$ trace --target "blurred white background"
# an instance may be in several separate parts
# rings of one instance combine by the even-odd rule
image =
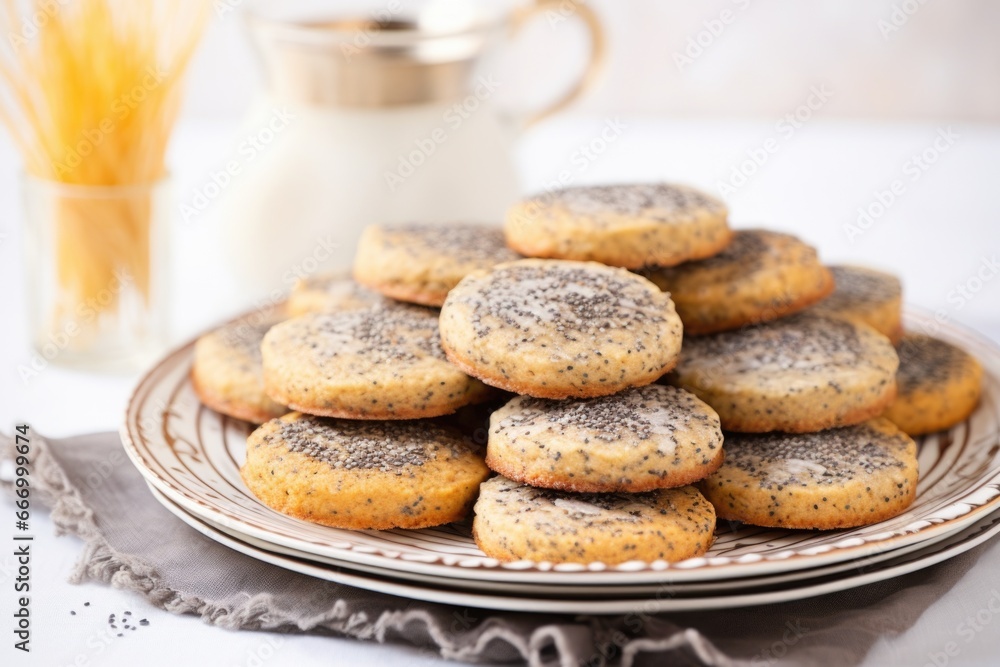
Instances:
[[[1000,287],[992,284],[974,299],[957,299],[955,291],[1000,249],[1000,205],[989,194],[1000,174],[1000,2],[985,0],[701,0],[590,0],[607,33],[608,60],[604,74],[578,104],[528,133],[520,143],[519,163],[524,191],[549,187],[569,169],[574,183],[661,179],[693,183],[727,199],[736,226],[764,225],[796,233],[817,246],[827,261],[869,263],[903,275],[910,301],[986,328],[1000,322]],[[215,0],[216,16],[193,66],[185,120],[213,127],[219,142],[227,140],[218,127],[232,128],[232,139],[261,85],[253,51],[244,33],[240,14],[250,6],[288,8],[278,0]],[[500,63],[491,64],[503,83],[497,103],[526,112],[554,100],[585,63],[588,46],[585,30],[572,16],[575,0],[563,0],[564,10],[538,15],[511,43]],[[619,140],[577,172],[573,160],[613,117],[629,125]],[[368,16],[393,0],[297,0],[342,16],[346,5],[360,4]],[[528,0],[415,0],[402,4],[514,5]],[[879,197],[899,179],[905,192],[880,211]],[[748,163],[773,141],[764,165]]]
[[[575,109],[581,112],[698,116],[776,117],[801,104],[810,85],[825,84],[835,93],[823,112],[826,117],[999,122],[1000,118],[1000,3],[988,0],[766,0],[590,0],[608,32],[609,59],[605,77]],[[250,0],[213,0],[216,15],[192,70],[187,109],[192,117],[239,117],[251,99],[257,80],[252,52],[242,33],[240,14]],[[550,96],[583,61],[587,46],[583,31],[574,20],[561,20],[555,12],[540,16],[519,35],[506,63],[505,96],[532,104]],[[337,10],[346,3],[341,0],[318,0],[310,4]],[[284,0],[264,0],[255,4],[281,6]],[[391,0],[376,0],[366,4],[378,8]],[[576,0],[563,0],[570,9]]]
[[[566,172],[573,183],[661,179],[695,184],[726,198],[734,226],[762,225],[795,233],[818,247],[824,261],[873,264],[903,277],[906,301],[933,313],[941,325],[966,325],[1000,342],[1000,8],[994,0],[591,0],[608,33],[609,62],[604,76],[577,106],[523,135],[516,156],[524,190],[542,189]],[[46,364],[38,377],[25,378],[20,371],[36,361],[23,320],[27,301],[21,251],[20,159],[5,134],[0,142],[0,305],[10,319],[0,333],[0,428],[27,421],[38,431],[53,436],[117,428],[136,376],[97,375]],[[185,110],[171,143],[170,160],[178,203],[192,200],[242,139],[241,128],[260,84],[256,59],[244,34],[240,14],[251,0],[209,0],[216,14],[191,70]],[[173,230],[173,343],[178,343],[249,304],[222,294],[218,286],[227,271],[222,250],[235,239],[218,240],[208,215],[186,225],[178,212]],[[582,67],[588,47],[578,24],[543,15],[518,36],[503,65],[503,98],[525,109],[542,107]],[[159,653],[199,663],[242,660],[257,635],[219,632],[190,617],[158,616],[156,642],[120,645],[108,664],[142,664]],[[951,608],[940,606],[902,636],[883,639],[865,664],[918,664],[941,651],[957,621]],[[57,637],[45,664],[70,664],[86,638],[87,626],[67,626],[61,575],[46,578],[35,599],[41,636]],[[288,662],[335,654],[343,664],[423,664],[405,650],[323,638],[291,639],[284,650]],[[45,545],[43,571],[67,573],[77,556],[74,543],[63,540]],[[985,632],[975,645],[963,646],[965,664],[995,664],[996,636]],[[595,145],[610,120],[623,128],[590,159],[578,160],[581,151]],[[126,604],[124,592],[89,589],[90,599]],[[333,181],[322,167],[312,176],[333,188],[355,188],[356,182]],[[279,221],[295,234],[296,216],[282,215]],[[355,0],[325,0],[334,11]],[[243,234],[249,247],[263,245],[251,234]],[[264,0],[259,4],[283,6],[290,0]],[[394,0],[373,0],[369,6],[383,6]]]

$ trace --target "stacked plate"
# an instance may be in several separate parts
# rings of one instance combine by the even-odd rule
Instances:
[[[977,335],[909,313],[906,327],[918,331],[928,330],[965,348],[982,362],[985,372],[983,400],[969,420],[945,432],[920,440],[920,480],[917,499],[907,512],[891,520],[863,528],[828,532],[776,530],[720,523],[716,542],[706,556],[674,564],[633,562],[614,566],[598,564],[501,563],[484,555],[473,543],[467,523],[422,530],[348,531],[311,524],[279,514],[257,502],[238,476],[250,427],[201,406],[189,382],[193,343],[178,349],[147,374],[132,396],[122,434],[127,452],[157,497],[169,510],[208,537],[260,560],[327,580],[416,599],[497,609],[578,613],[628,613],[723,608],[779,602],[833,592],[897,576],[946,560],[983,542],[1000,531],[1000,350]]]

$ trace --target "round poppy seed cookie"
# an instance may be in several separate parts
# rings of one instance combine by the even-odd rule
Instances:
[[[229,416],[258,424],[289,412],[285,407],[269,398],[265,392],[262,373],[261,343],[266,333],[280,320],[273,318],[268,318],[260,322],[236,322],[228,324],[200,337],[195,344],[191,378],[193,387],[201,402],[216,411]]]
[[[946,429],[966,419],[978,404],[982,389],[983,370],[977,360],[963,350],[947,342],[922,334],[906,334],[897,347],[900,363],[896,378],[898,389],[896,401],[882,414],[909,435],[920,435]]]
[[[835,288],[830,272],[819,261],[816,250],[793,236],[782,233],[756,229],[735,231],[730,244],[718,254],[710,258],[669,268],[653,268],[643,273],[661,288],[670,293],[687,334],[707,334],[773,320],[802,309],[828,295]]]
[[[532,259],[498,265],[490,272],[477,272],[466,277],[449,295],[440,313],[441,342],[452,363],[487,384],[516,393],[545,398],[588,397],[612,394],[626,388],[652,383],[676,363],[682,337],[681,325],[669,297],[644,278],[626,271],[592,263]]]
[[[889,338],[894,343],[898,343],[902,335],[901,312],[902,289],[900,280],[892,275],[864,267],[848,266],[830,266],[836,287],[831,295],[816,304],[810,309],[811,313],[832,317],[839,317],[867,324]]]
[[[394,307],[302,316],[277,325],[265,336],[262,346],[265,389],[271,398],[297,410],[311,414],[349,419],[412,419],[453,413],[457,408],[487,398],[491,390],[449,364],[440,345],[437,318],[433,310],[412,306],[398,305]]]
[[[639,492],[687,485],[703,478],[718,468],[723,460],[722,435],[717,414],[706,404],[685,390],[659,385],[649,385],[598,398],[555,400],[518,396],[491,416],[487,450],[487,466],[508,478],[534,486],[578,492]]]
[[[724,430],[747,432],[787,431],[806,432],[859,423],[880,414],[895,398],[898,359],[894,348],[886,338],[866,325],[804,314],[796,315],[737,331],[685,338],[682,358],[669,382],[693,392],[717,411]]]
[[[918,476],[917,449],[915,442],[887,420],[879,418],[858,425],[805,434],[726,434],[726,459],[722,467],[699,485],[706,498],[715,506],[718,517],[759,526],[801,529],[838,529],[872,524],[900,515],[915,499]]]
[[[375,306],[388,306],[393,303],[382,295],[359,284],[345,274],[334,273],[308,277],[297,281],[290,294],[286,306],[290,318],[311,313],[325,313],[365,309]]]
[[[486,270],[499,263],[518,260],[520,256],[506,246],[502,230],[497,227],[466,224],[437,225],[433,224],[409,224],[405,225],[370,225],[361,236],[354,264],[354,278],[360,283],[387,296],[404,301],[430,306],[441,306],[450,290],[465,276],[477,270]]]
[[[490,474],[484,463],[459,434],[434,422],[367,421],[337,420],[292,413],[266,423],[251,434],[247,442],[247,457],[240,473],[246,485],[260,501],[274,510],[296,518],[338,528],[359,529],[422,528],[464,519],[474,502],[481,482]]]
[[[582,563],[599,562],[614,564],[630,561],[663,561],[674,562],[703,555],[713,543],[716,518],[712,505],[692,486],[651,491],[637,494],[577,494],[527,486],[503,477],[495,477],[482,484],[474,512],[473,536],[482,551],[490,557],[503,561],[527,560],[557,563]]]
[[[600,262],[609,265],[635,269],[647,266],[671,266],[685,261],[709,257],[728,245],[731,234],[727,222],[728,211],[725,205],[714,197],[688,186],[657,183],[572,187],[550,191],[524,200],[508,211],[504,229],[508,245],[525,256]]]

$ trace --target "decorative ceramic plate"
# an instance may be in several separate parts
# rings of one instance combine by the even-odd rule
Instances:
[[[907,313],[906,325],[910,330],[928,331],[959,344],[981,360],[985,370],[983,401],[969,420],[948,431],[920,439],[920,479],[915,503],[901,516],[872,526],[838,531],[790,531],[720,524],[715,544],[706,556],[674,564],[633,562],[613,566],[601,563],[556,565],[540,562],[501,563],[482,554],[472,540],[466,523],[422,530],[348,531],[311,524],[279,514],[258,502],[241,481],[238,471],[250,426],[215,413],[198,402],[189,379],[193,342],[171,353],[141,380],[130,401],[122,434],[127,453],[149,483],[187,511],[242,536],[298,552],[398,573],[483,582],[587,586],[700,582],[777,574],[840,563],[914,545],[925,545],[966,528],[1000,505],[1000,349],[977,335],[948,324],[940,325],[926,316]]]
[[[662,591],[630,596],[616,595],[611,599],[603,598],[587,599],[556,594],[550,597],[536,592],[526,596],[499,593],[471,592],[443,588],[434,581],[426,585],[398,578],[365,574],[279,553],[235,538],[208,522],[200,520],[153,489],[154,495],[174,514],[207,537],[251,557],[292,571],[351,586],[407,598],[460,606],[538,613],[610,614],[673,612],[736,608],[800,600],[845,590],[905,575],[950,559],[983,543],[1000,533],[1000,513],[994,513],[930,546],[851,574],[820,577],[791,585],[774,586],[760,591],[686,597]]]
[[[258,549],[340,569],[392,579],[404,578],[408,581],[440,588],[454,588],[488,593],[502,592],[506,594],[549,595],[562,598],[579,597],[595,597],[678,596],[687,597],[786,586],[794,582],[815,579],[841,573],[849,576],[870,571],[873,565],[916,551],[928,549],[932,545],[949,538],[954,534],[945,534],[936,539],[825,566],[759,576],[716,580],[675,582],[667,580],[661,582],[629,585],[586,585],[483,581],[472,581],[461,578],[448,578],[411,572],[402,575],[396,571],[359,563],[328,558],[267,542],[239,532],[232,527],[214,523],[204,519],[195,519],[210,526],[216,531]],[[153,486],[149,485],[151,492],[157,500],[173,513],[187,512],[167,498]],[[1000,522],[1000,511],[990,515]]]

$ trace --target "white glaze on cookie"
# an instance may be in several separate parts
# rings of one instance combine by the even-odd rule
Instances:
[[[896,395],[895,377],[898,361],[895,351],[887,339],[869,327],[843,320],[800,314],[743,330],[686,338],[682,358],[670,382],[693,392],[718,412],[724,429],[751,432],[774,431],[806,432],[858,423],[881,413]]]
[[[482,485],[479,499],[476,504],[473,531],[477,543],[487,555],[502,560],[527,560],[557,562],[601,562],[612,564],[631,560],[648,561],[677,561],[703,554],[712,543],[716,516],[711,505],[691,486],[630,494],[607,493],[595,494],[567,493],[523,485],[503,477],[495,477]]]
[[[726,206],[713,197],[688,186],[659,183],[638,183],[600,186],[582,186],[555,190],[527,198],[510,209],[505,220],[504,232],[509,246],[526,256],[600,262],[609,265],[636,269],[645,266],[671,266],[681,262],[708,257],[725,247],[730,239]]]
[[[265,321],[240,321],[228,324],[201,337],[195,345],[194,358],[191,375],[193,386],[202,403],[217,411],[232,417],[256,423],[261,423],[288,412],[285,407],[269,398],[265,392],[262,374],[262,362],[260,346],[264,336],[279,320],[269,316]]]
[[[466,224],[396,224],[370,226],[361,237],[354,265],[354,276],[358,281],[387,296],[400,300],[431,306],[441,306],[449,291],[464,277],[477,270],[486,270],[499,263],[517,260],[521,257],[506,246],[502,231],[497,227]]]
[[[590,263],[543,260],[524,260],[497,266],[492,272],[471,274],[450,293],[441,313],[441,340],[450,360],[467,372],[492,385],[518,393],[549,398],[580,397],[612,394],[627,387],[648,384],[673,367],[679,353],[681,326],[670,299],[647,280],[623,270]]]
[[[948,342],[919,334],[906,334],[897,348],[901,364],[897,375],[898,393],[895,401],[883,415],[911,435],[920,435],[946,429],[964,420],[972,413],[979,401],[982,390],[982,367],[970,354]]]
[[[287,311],[291,317],[312,313],[325,313],[364,309],[376,306],[391,307],[392,302],[380,294],[361,285],[346,275],[337,273],[312,276],[297,281],[289,297]]]
[[[776,319],[801,310],[829,294],[835,288],[829,270],[821,264],[815,249],[792,235],[767,230],[749,229],[736,231],[730,244],[719,253],[709,258],[668,268],[652,268],[642,272],[663,290],[670,293],[688,334],[704,334],[735,329]]]
[[[837,287],[829,296],[813,306],[809,311],[816,314],[833,317],[839,317],[866,324],[887,336],[896,344],[902,335],[901,309],[902,301],[902,288],[899,279],[892,275],[864,267],[850,266],[829,266]]]
[[[506,477],[536,486],[584,492],[642,491],[686,485],[705,477],[722,463],[722,437],[718,417],[712,409],[690,393],[673,387],[650,385],[599,398],[558,400],[517,397],[495,413],[491,420],[486,463]]]
[[[865,525],[896,516],[912,503],[916,493],[917,471],[916,443],[886,419],[876,419],[861,424],[814,433],[728,434],[726,438],[726,460],[721,468],[699,485],[720,517],[763,526],[828,529]]]
[[[260,426],[247,440],[247,460],[240,472],[251,491],[264,503],[278,511],[297,518],[336,527],[359,529],[413,528],[437,525],[462,518],[472,505],[480,483],[489,472],[472,446],[456,431],[435,421],[366,421],[329,419],[293,413]]]
[[[447,362],[439,340],[437,318],[433,310],[412,306],[395,305],[391,307],[336,313],[306,315],[286,322],[269,332],[262,345],[265,386],[269,394],[293,408],[310,414],[355,419],[408,419],[437,416],[454,412],[457,408],[487,398],[489,390]]]

